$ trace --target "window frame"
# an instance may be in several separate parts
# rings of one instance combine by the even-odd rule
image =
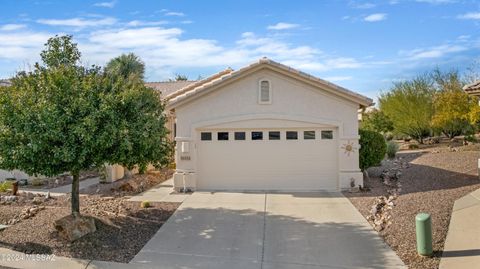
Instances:
[[[213,139],[212,132],[201,132],[200,135],[200,140],[203,141],[212,141]],[[208,134],[209,135],[209,139],[204,139],[203,135],[205,134],[206,135]]]
[[[316,131],[314,130],[304,130],[303,133],[303,140],[316,140]],[[313,133],[313,137],[307,138],[307,133],[311,134],[312,133]]]
[[[268,131],[268,140],[272,141],[276,141],[281,140],[281,132],[279,131]],[[272,139],[271,134],[273,133],[278,133],[278,138],[276,138]]]
[[[272,84],[270,80],[262,78],[258,82],[258,103],[261,104],[272,104]],[[264,81],[268,82],[269,87],[268,90],[268,101],[262,101],[262,89],[261,85]]]
[[[238,141],[245,141],[246,139],[246,132],[244,131],[235,131],[234,133],[233,140]],[[237,134],[243,134],[243,139],[237,139]]]
[[[263,131],[251,131],[250,133],[250,137],[252,141],[260,141],[264,140],[263,133]],[[254,139],[253,134],[255,133],[260,133],[261,135],[260,139]]]
[[[321,130],[321,132],[320,136],[321,140],[333,140],[334,138],[334,134],[333,130]],[[326,133],[330,133],[331,135],[332,136],[328,138],[324,138],[324,132]]]
[[[219,132],[217,132],[217,141],[229,141],[230,135],[229,137],[229,132],[223,131]],[[222,134],[222,135],[226,134],[226,139],[220,139],[220,135]]]
[[[285,139],[288,140],[299,140],[298,135],[298,131],[286,131],[285,134]],[[296,137],[294,138],[289,138],[288,135],[290,133],[295,133],[296,135]]]

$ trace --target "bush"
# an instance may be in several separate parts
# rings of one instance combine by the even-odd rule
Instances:
[[[142,201],[140,206],[142,207],[140,208],[147,208],[151,207],[151,205],[149,201]]]
[[[477,138],[473,135],[466,135],[464,138],[465,141],[469,142],[476,143],[478,142]]]
[[[388,158],[392,158],[391,159],[395,158],[396,154],[399,149],[399,145],[393,141],[388,141],[387,143],[387,147],[386,149]]]
[[[2,183],[0,183],[0,192],[5,192],[12,188],[12,181],[5,181]]]
[[[380,165],[381,162],[385,156],[386,152],[386,145],[384,137],[380,133],[373,131],[359,129],[360,139],[359,141],[360,145],[359,155],[360,161],[360,169],[363,171],[368,168],[374,166]]]

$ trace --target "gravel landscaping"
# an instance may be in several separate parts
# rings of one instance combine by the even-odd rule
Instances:
[[[72,243],[65,241],[59,237],[53,225],[54,221],[70,214],[70,203],[69,196],[52,197],[48,199],[43,198],[40,202],[33,202],[33,198],[24,196],[13,202],[1,202],[0,207],[0,224],[8,224],[13,219],[19,219],[16,223],[0,232],[0,247],[5,247],[29,254],[53,254],[60,256],[120,262],[129,262],[150,239],[178,207],[180,203],[150,203],[150,208],[141,208],[140,202],[131,202],[127,200],[131,194],[139,192],[154,182],[160,182],[164,180],[164,173],[152,173],[144,175],[137,175],[130,179],[131,185],[128,180],[111,187],[110,197],[105,189],[102,193],[81,196],[81,214],[92,216],[96,219],[97,231],[82,238]]]
[[[370,179],[364,182],[371,190],[358,193],[344,193],[354,205],[365,217],[406,264],[411,268],[438,268],[448,229],[453,203],[458,199],[480,187],[480,181],[477,175],[477,160],[479,156],[479,146],[469,146],[454,148],[440,146],[419,151],[399,152],[395,160],[384,161],[381,167],[376,167],[369,169]],[[434,257],[430,258],[418,256],[416,252],[415,223],[415,215],[421,212],[426,212],[432,215],[432,222]],[[378,214],[386,213],[385,224],[380,227],[374,223],[378,218],[372,216],[373,207],[380,202],[381,209]],[[389,170],[400,167],[398,177],[393,184],[386,184],[382,178]],[[379,197],[392,197],[388,203]],[[398,196],[392,195],[392,189],[396,192]]]

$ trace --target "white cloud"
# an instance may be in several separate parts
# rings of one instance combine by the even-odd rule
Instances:
[[[82,54],[84,64],[94,64],[103,65],[110,59],[123,53],[132,52],[138,55],[145,61],[147,68],[147,78],[163,79],[183,68],[200,68],[213,67],[220,69],[229,66],[236,68],[246,65],[264,56],[305,71],[325,71],[330,70],[359,68],[364,65],[353,58],[324,53],[317,48],[305,45],[297,45],[289,43],[283,35],[260,35],[250,32],[242,33],[234,43],[222,47],[217,40],[200,38],[187,38],[183,36],[184,31],[178,27],[163,27],[163,21],[131,21],[129,22],[116,22],[113,27],[110,23],[103,23],[103,27],[86,30],[74,37]],[[57,32],[35,32],[19,29],[0,34],[0,61],[7,59],[17,63],[38,61],[38,56],[44,44],[50,37],[54,36]],[[76,18],[67,20],[43,20],[39,23],[57,26],[70,26],[81,27],[92,26],[92,21],[97,21],[101,19],[89,20]]]
[[[168,24],[168,21],[146,21],[134,20],[129,22],[125,25],[130,26],[136,27],[139,26],[156,26],[161,25]]]
[[[376,13],[369,15],[364,18],[364,21],[371,22],[376,22],[385,20],[387,18],[387,14],[385,13]]]
[[[70,19],[40,19],[36,21],[38,23],[53,26],[59,26],[82,27],[86,27],[101,26],[112,25],[116,23],[118,21],[114,18],[108,17],[107,18],[97,19],[72,18]]]
[[[4,33],[0,33],[0,40],[3,40],[0,43],[0,58],[24,61],[27,60],[37,59],[43,45],[52,35],[48,33],[38,32],[23,31],[12,33],[13,32]]]
[[[352,8],[361,9],[370,9],[376,7],[376,4],[367,2],[363,3],[361,3],[351,2],[350,5]]]
[[[26,25],[24,24],[5,24],[0,26],[0,31],[13,31],[21,29],[26,28]]]
[[[428,48],[421,48],[408,51],[400,51],[399,55],[407,56],[411,60],[418,60],[425,59],[440,58],[448,54],[465,51],[469,49],[463,46],[452,44],[447,44],[445,45],[436,46]]]
[[[116,1],[112,1],[110,2],[99,2],[94,4],[94,6],[101,7],[109,8],[113,8],[116,4]]]
[[[274,25],[270,25],[266,28],[269,30],[284,30],[296,28],[300,26],[301,25],[289,23],[280,22]]]
[[[480,20],[480,12],[469,12],[471,13],[467,13],[462,15],[457,16],[457,18],[462,19],[479,20]]]
[[[185,16],[185,14],[181,12],[166,12],[165,15],[168,16],[176,16],[181,17]]]

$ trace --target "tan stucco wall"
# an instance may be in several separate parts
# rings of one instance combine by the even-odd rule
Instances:
[[[258,124],[272,124],[272,121],[280,121],[284,118],[294,125],[304,121],[311,123],[315,122],[320,126],[337,126],[339,138],[338,143],[338,154],[339,166],[338,180],[341,188],[349,188],[352,177],[357,185],[362,185],[363,181],[358,164],[358,122],[357,113],[359,105],[353,102],[333,95],[300,81],[267,69],[263,69],[238,80],[195,100],[175,108],[175,112],[177,120],[177,170],[195,172],[196,168],[195,151],[196,128],[212,125],[218,127],[239,124],[242,120],[255,119]],[[258,84],[261,79],[268,79],[271,83],[272,91],[272,104],[262,105],[258,103]],[[191,152],[188,153],[190,160],[181,160],[179,154],[182,141],[189,141]],[[353,144],[354,152],[347,154],[344,149],[344,145],[348,143]],[[230,120],[238,120],[237,124],[228,121]],[[286,120],[281,124],[289,124]],[[264,123],[261,122],[264,115]]]

